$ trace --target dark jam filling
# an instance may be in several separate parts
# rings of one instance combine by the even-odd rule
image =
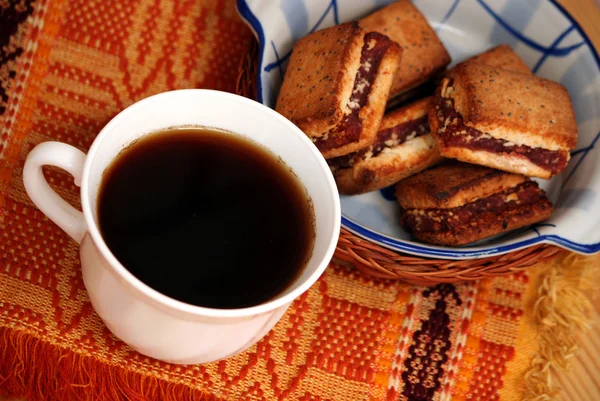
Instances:
[[[519,208],[523,208],[541,201],[549,203],[545,196],[544,192],[540,190],[535,182],[528,181],[517,186],[456,208],[444,209],[404,209],[402,215],[402,224],[413,232],[441,232],[453,230],[467,225],[475,218],[483,213],[488,213],[498,215]]]
[[[441,89],[436,93],[435,104],[435,108],[439,125],[438,134],[444,142],[447,147],[457,147],[510,155],[518,155],[526,158],[536,165],[555,174],[563,170],[568,162],[565,152],[548,150],[539,148],[533,148],[523,145],[517,145],[505,140],[495,138],[483,133],[477,129],[464,125],[462,115],[455,110],[454,100],[450,98],[442,98]],[[452,81],[447,86],[451,87]]]
[[[442,72],[439,72],[427,81],[413,88],[399,94],[389,99],[386,105],[386,111],[388,112],[393,111],[406,106],[416,101],[433,95],[443,76]]]
[[[322,137],[314,139],[314,143],[320,151],[323,151],[339,147],[348,143],[357,142],[360,138],[362,127],[362,123],[358,115],[360,110],[366,103],[383,57],[391,44],[390,40],[385,36],[375,32],[372,32],[365,35],[360,62],[360,67],[357,72],[354,83],[353,91],[348,104],[351,112],[345,116],[339,126]]]
[[[375,142],[369,147],[353,153],[328,160],[328,164],[332,167],[343,168],[347,168],[351,167],[358,161],[362,160],[368,152],[371,157],[376,157],[386,148],[391,148],[405,143],[410,136],[413,139],[428,134],[430,131],[426,115],[420,118],[400,124],[378,132]],[[389,141],[393,142],[386,144]]]

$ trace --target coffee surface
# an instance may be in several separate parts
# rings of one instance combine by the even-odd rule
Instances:
[[[303,186],[287,166],[272,153],[261,146],[239,135],[205,129],[182,128],[153,133],[141,138],[119,154],[105,172],[101,182],[97,204],[99,225],[104,240],[115,257],[135,276],[149,286],[167,296],[197,306],[228,309],[252,306],[268,301],[286,289],[301,273],[312,252],[314,237],[314,217],[310,200]]]

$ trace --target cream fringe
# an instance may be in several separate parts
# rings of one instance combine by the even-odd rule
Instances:
[[[525,393],[524,400],[531,401],[546,401],[555,399],[560,390],[553,381],[553,370],[568,370],[569,361],[578,351],[576,336],[578,330],[589,330],[591,325],[589,317],[592,309],[592,305],[587,295],[597,285],[600,267],[597,263],[599,259],[594,257],[586,257],[574,254],[570,254],[564,258],[555,258],[552,267],[544,273],[543,280],[538,290],[539,297],[534,307],[534,312],[536,320],[541,327],[538,349],[531,362],[531,367],[525,375]]]

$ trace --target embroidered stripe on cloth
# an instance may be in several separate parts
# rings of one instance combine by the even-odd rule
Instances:
[[[176,366],[146,358],[127,347],[110,333],[92,309],[81,278],[77,245],[35,208],[24,191],[21,176],[24,159],[33,146],[46,140],[60,140],[86,151],[101,128],[124,107],[150,95],[171,89],[200,87],[234,91],[238,66],[252,36],[236,14],[234,0],[40,0],[0,2],[0,394],[43,400],[349,400],[514,400],[552,393],[547,366],[554,361],[563,361],[573,344],[572,330],[585,319],[586,302],[579,288],[593,259],[562,255],[557,259],[515,275],[458,285],[446,284],[425,288],[367,278],[349,266],[333,263],[319,281],[295,302],[275,328],[253,348],[231,359],[200,366]],[[78,192],[70,176],[56,169],[48,169],[45,175],[61,196],[78,206]]]

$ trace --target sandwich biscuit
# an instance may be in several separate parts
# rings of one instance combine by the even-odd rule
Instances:
[[[545,194],[536,183],[522,175],[509,173],[480,166],[456,162],[450,162],[420,173],[401,182],[396,185],[396,196],[401,208],[401,224],[419,240],[432,244],[454,246],[466,244],[542,221],[551,215],[553,206]]]
[[[375,31],[387,35],[404,49],[400,66],[395,76],[390,93],[390,99],[396,104],[410,98],[431,95],[433,88],[427,93],[421,93],[426,90],[427,83],[443,71],[450,62],[450,55],[423,14],[416,8],[410,0],[400,0],[380,9],[359,21],[360,26],[366,31]]]
[[[343,194],[358,194],[384,188],[433,165],[441,160],[439,153],[432,137],[429,132],[429,124],[427,118],[427,111],[433,98],[429,97],[418,101],[412,104],[387,113],[384,117],[379,129],[375,142],[366,148],[348,155],[327,160],[334,175],[339,191]]]
[[[277,102],[276,110],[295,124],[312,140],[325,158],[338,157],[361,149],[371,144],[375,139],[377,131],[384,113],[389,91],[402,54],[400,47],[386,36],[375,32],[367,33],[360,28],[357,22],[349,22],[313,33],[299,40],[294,46]]]
[[[429,111],[429,121],[432,133],[442,156],[511,172],[548,179],[564,170],[577,141],[577,126],[573,109],[568,92],[562,85],[552,81],[481,64],[465,63],[454,68],[451,76],[443,79],[435,94],[433,106]]]

